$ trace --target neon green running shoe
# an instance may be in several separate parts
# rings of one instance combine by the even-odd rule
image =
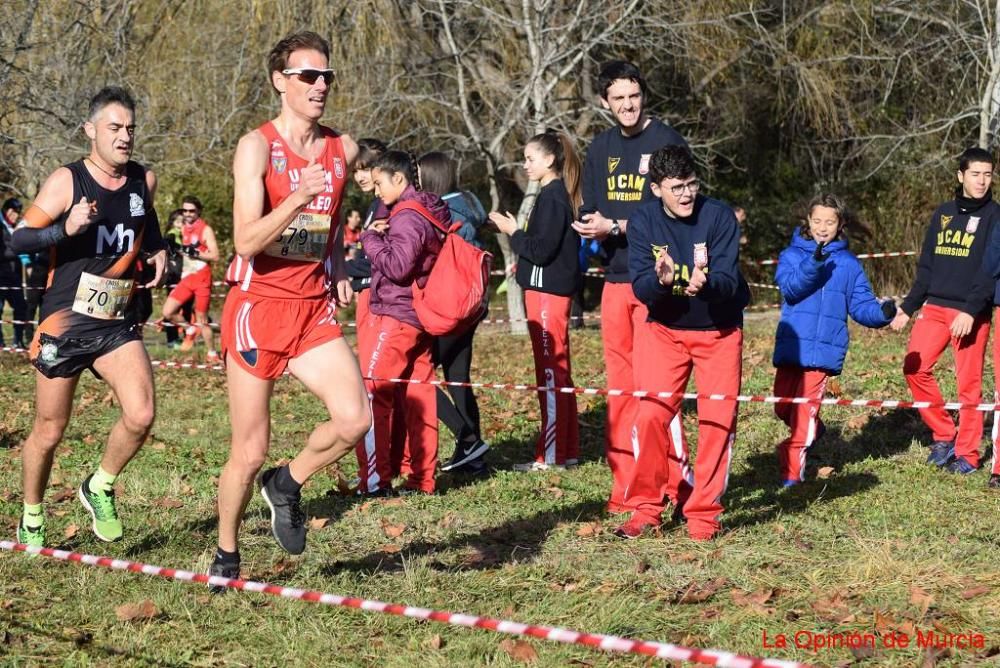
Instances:
[[[123,527],[116,510],[114,489],[108,492],[91,492],[89,485],[92,475],[83,481],[79,489],[78,496],[83,505],[90,513],[93,519],[92,526],[94,532],[100,540],[107,542],[114,542],[122,539],[123,533]]]
[[[38,547],[40,548],[45,546],[46,532],[44,524],[36,528],[30,528],[25,526],[22,517],[17,528],[17,542],[33,547]]]

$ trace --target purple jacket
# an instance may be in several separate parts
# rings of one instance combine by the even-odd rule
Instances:
[[[371,262],[372,269],[370,311],[375,314],[389,316],[420,329],[421,325],[412,305],[412,283],[423,285],[443,244],[443,235],[419,214],[406,209],[395,213],[390,210],[388,233],[382,235],[370,229],[361,233],[361,243]],[[446,227],[450,226],[449,207],[436,194],[420,191],[410,186],[400,196],[399,202],[413,200],[423,205]]]

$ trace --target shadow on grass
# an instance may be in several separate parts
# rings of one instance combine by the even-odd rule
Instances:
[[[529,561],[538,556],[552,531],[563,523],[592,521],[601,516],[604,508],[604,502],[585,502],[562,508],[554,509],[525,517],[512,519],[497,526],[457,536],[449,540],[438,542],[418,541],[405,546],[399,553],[377,551],[352,559],[338,560],[321,569],[321,573],[330,576],[347,571],[359,573],[389,573],[401,571],[407,561],[413,558],[459,550],[465,552],[455,565],[440,561],[429,561],[428,567],[444,571],[476,571],[491,570],[505,563]]]
[[[805,482],[793,488],[783,490],[779,485],[780,477],[776,452],[770,450],[749,455],[743,465],[744,472],[731,478],[725,499],[727,511],[723,521],[727,527],[734,528],[772,521],[777,515],[802,512],[812,505],[870,490],[879,483],[878,477],[871,472],[841,473],[846,465],[870,459],[890,458],[908,450],[912,444],[914,433],[920,430],[922,423],[915,411],[893,411],[871,416],[858,434],[846,439],[838,420],[832,422],[828,413],[825,434],[809,451]],[[835,471],[827,479],[818,479],[817,470],[831,466]],[[787,433],[783,426],[779,433],[783,436]]]
[[[25,435],[17,431],[10,431],[2,430],[0,433],[0,449],[13,449],[22,444],[25,438]]]
[[[17,618],[8,617],[3,620],[9,630],[17,629],[30,636],[40,636],[60,644],[51,658],[53,663],[60,663],[60,659],[74,651],[88,655],[99,663],[117,664],[124,661],[133,661],[142,665],[163,666],[170,668],[180,668],[189,664],[175,662],[166,657],[132,651],[95,642],[92,634],[88,631],[43,626],[36,621],[24,621]],[[16,658],[16,647],[14,643],[19,639],[15,637],[9,639],[0,653],[0,657],[7,655]],[[35,654],[38,648],[31,648],[32,660],[39,658]]]

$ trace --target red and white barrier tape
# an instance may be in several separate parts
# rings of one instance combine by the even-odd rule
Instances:
[[[677,396],[687,400],[706,400],[733,401],[741,403],[795,404],[812,404],[828,406],[904,409],[941,408],[948,410],[968,409],[983,412],[1000,411],[1000,404],[991,403],[969,404],[958,402],[941,402],[800,397],[782,397],[766,395],[735,395],[659,392],[640,390],[631,391],[588,387],[545,387],[525,384],[446,381],[435,379],[424,381],[413,379],[363,377],[364,380],[402,384],[428,384],[434,386],[529,392],[533,393],[548,392],[589,396],[631,396],[641,398],[669,398]],[[212,364],[158,360],[150,360],[153,368],[180,369],[191,369],[209,371],[222,371],[226,368],[221,364]],[[14,353],[27,354],[26,349],[3,347],[0,351]]]
[[[448,624],[454,626],[477,628],[502,633],[582,646],[612,652],[649,656],[667,660],[696,663],[724,668],[810,668],[805,664],[794,661],[748,657],[719,650],[706,650],[665,643],[634,640],[621,637],[579,632],[562,628],[525,624],[513,621],[386,603],[378,601],[274,585],[262,582],[233,579],[150,565],[142,563],[47,548],[39,548],[0,539],[0,549],[48,557],[64,561],[158,577],[183,582],[190,582],[264,594],[336,607],[350,608]]]

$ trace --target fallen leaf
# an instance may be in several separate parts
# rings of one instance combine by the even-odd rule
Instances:
[[[811,606],[815,613],[820,617],[829,620],[833,620],[841,622],[852,614],[845,600],[843,592],[837,591],[813,602]]]
[[[775,589],[771,588],[767,588],[752,593],[737,589],[731,590],[731,595],[734,603],[739,606],[753,609],[770,614],[774,611],[766,608],[764,604],[771,600],[775,593]]]
[[[381,519],[381,527],[384,534],[389,538],[396,538],[406,531],[407,527],[404,523],[394,524],[390,521],[386,519]]]
[[[425,643],[426,647],[436,650],[441,649],[443,642],[441,637],[439,634],[435,634],[428,639]]]
[[[96,438],[92,435],[91,434],[87,434],[87,435],[83,437],[82,442],[88,445],[91,445],[96,442]]]
[[[684,604],[704,602],[710,598],[729,582],[726,577],[719,577],[700,585],[693,580],[686,588],[677,591],[674,597],[674,602]]]
[[[164,508],[171,509],[176,509],[184,506],[183,502],[177,499],[173,499],[168,497],[160,497],[153,502],[153,505]]]
[[[684,563],[696,561],[698,560],[698,555],[690,552],[685,552],[675,555],[671,555],[670,558],[671,563]]]
[[[158,451],[162,451],[166,449],[166,444],[162,442],[154,442],[150,447],[154,450]]]
[[[64,539],[72,539],[77,535],[79,531],[79,527],[75,524],[71,524],[67,526],[64,532]]]
[[[283,558],[282,558],[273,564],[272,569],[273,574],[280,574],[287,570],[294,567],[294,562]]]
[[[188,434],[193,436],[198,434],[199,430],[196,428],[188,428],[187,431]]]
[[[401,547],[399,545],[390,543],[390,544],[383,545],[380,549],[381,552],[388,554],[393,554],[397,553],[401,551]]]
[[[636,567],[636,573],[641,574],[646,572],[650,568],[650,564],[645,560],[640,560]]]
[[[560,499],[564,496],[564,492],[561,488],[555,487],[549,487],[544,489],[552,498],[556,499]]]
[[[965,590],[960,593],[960,598],[967,600],[977,597],[990,592],[990,588],[986,586],[978,586]]]
[[[866,644],[862,644],[861,646],[853,647],[854,646],[848,648],[850,653],[855,659],[859,660],[873,657],[875,654],[874,648]]]
[[[713,608],[709,608],[702,611],[701,615],[701,619],[707,621],[717,619],[721,614],[720,610]]]
[[[934,647],[927,647],[923,655],[923,659],[921,664],[921,668],[934,668],[937,666],[940,659],[948,658],[950,655],[950,651],[946,648],[939,649]]]
[[[532,663],[536,661],[538,657],[537,653],[531,644],[521,640],[505,639],[500,644],[500,648],[513,659],[527,663]]]
[[[840,383],[837,378],[832,378],[828,380],[826,387],[826,393],[834,397],[839,397],[842,393],[842,388]]]
[[[65,488],[53,495],[52,499],[52,503],[60,503],[67,500],[75,498],[76,494],[76,490],[72,488]]]
[[[868,423],[870,421],[871,413],[866,411],[867,412],[860,413],[848,419],[845,423],[848,429],[858,431],[864,428]]]
[[[576,535],[580,537],[593,537],[603,532],[603,525],[599,522],[592,522],[583,525],[576,531]]]
[[[322,529],[328,525],[330,521],[330,518],[326,518],[314,517],[309,520],[309,530],[318,530]]]
[[[116,608],[116,616],[121,621],[128,622],[154,619],[161,614],[155,605],[151,600],[147,599],[139,603],[122,605]]]
[[[828,479],[835,471],[834,467],[825,466],[818,469],[817,474],[817,479]]]
[[[402,506],[406,503],[406,499],[401,497],[391,497],[387,498],[382,498],[380,501],[381,505],[385,507],[393,507]]]
[[[910,602],[915,605],[920,609],[920,615],[924,616],[934,600],[933,596],[918,586],[912,584],[909,589],[910,593]]]

